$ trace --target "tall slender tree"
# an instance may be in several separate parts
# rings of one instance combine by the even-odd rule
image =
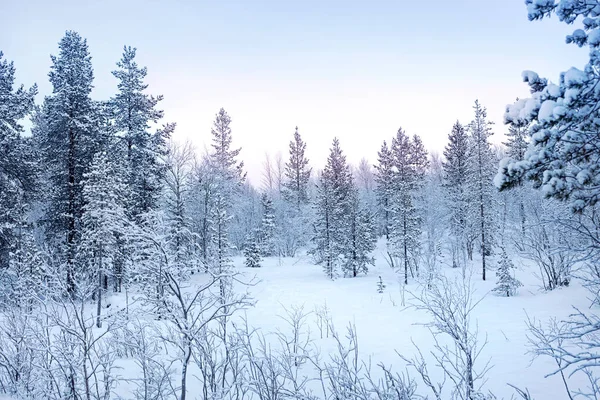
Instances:
[[[315,246],[313,253],[317,255],[318,260],[323,263],[323,267],[326,274],[330,279],[336,279],[341,256],[346,253],[351,227],[352,185],[353,185],[351,172],[337,138],[334,138],[328,159],[319,181],[316,208],[315,235],[313,239]]]
[[[75,258],[77,246],[80,239],[80,222],[83,211],[82,182],[84,173],[88,171],[93,156],[102,140],[97,118],[98,106],[90,97],[93,79],[92,65],[86,41],[78,33],[68,30],[59,43],[59,56],[51,56],[52,64],[49,76],[53,89],[52,95],[45,98],[43,109],[43,121],[34,132],[40,135],[38,142],[41,146],[44,162],[47,167],[49,201],[46,218],[48,225],[46,231],[55,244],[66,267],[66,289],[73,296],[75,292]]]
[[[428,163],[427,154],[420,139],[416,134],[412,139],[400,128],[392,142],[391,150],[393,159],[393,171],[391,209],[391,224],[390,241],[393,252],[403,263],[404,275],[404,283],[408,284],[408,277],[411,265],[417,268],[418,253],[420,246],[421,224],[421,218],[417,203],[417,198],[420,189],[424,184],[424,177]]]
[[[470,161],[469,165],[470,171],[469,175],[471,190],[471,203],[476,209],[475,213],[480,241],[480,248],[482,259],[482,279],[486,281],[486,259],[490,254],[492,250],[494,222],[493,211],[494,198],[492,190],[496,156],[495,158],[488,139],[493,134],[491,128],[492,122],[488,121],[486,109],[476,100],[474,106],[474,118],[468,126],[471,136],[471,144],[469,152]]]
[[[302,139],[298,131],[298,127],[296,127],[293,140],[289,143],[289,159],[285,166],[285,179],[283,183],[284,191],[284,196],[299,209],[301,205],[307,203],[308,199],[308,185],[311,173],[311,169],[308,167],[309,161],[305,156],[306,144]]]
[[[275,212],[272,199],[264,192],[261,197],[262,212],[262,218],[259,230],[259,242],[261,255],[266,256],[271,256],[275,254],[275,235],[276,231],[275,220]]]
[[[210,156],[211,173],[214,174],[213,200],[210,210],[210,218],[211,236],[209,252],[209,269],[221,277],[219,282],[222,302],[227,297],[230,284],[228,277],[232,267],[230,256],[231,246],[229,239],[229,232],[232,207],[236,191],[238,191],[246,176],[243,170],[243,163],[237,160],[241,149],[232,149],[232,133],[230,125],[231,119],[222,107],[217,114],[211,131],[212,137],[212,150]]]
[[[25,89],[23,85],[15,89],[14,85],[15,75],[15,68],[13,63],[3,59],[3,54],[0,50],[0,193],[3,193],[0,197],[0,269],[7,268],[9,261],[9,254],[17,245],[18,233],[14,230],[23,220],[24,205],[30,194],[34,192],[35,184],[35,171],[31,149],[33,147],[21,135],[24,127],[19,122],[32,111],[34,104],[34,97],[38,90],[35,85],[29,89]]]
[[[375,165],[376,173],[375,179],[377,186],[376,188],[377,200],[381,217],[383,234],[388,241],[390,238],[390,231],[391,219],[390,215],[391,211],[391,199],[393,195],[393,167],[393,155],[385,140],[378,154],[378,164]]]
[[[78,251],[78,256],[84,259],[84,263],[88,264],[90,268],[88,279],[95,276],[98,282],[96,288],[97,312],[97,326],[101,327],[101,315],[103,291],[108,289],[108,279],[119,280],[123,279],[115,269],[120,249],[119,241],[125,234],[127,223],[125,208],[121,196],[124,190],[124,186],[120,180],[120,176],[104,151],[100,151],[95,156],[89,171],[84,176],[83,198],[85,203],[83,207],[82,224],[82,239]]]
[[[111,73],[118,79],[118,93],[111,99],[110,103],[114,117],[114,126],[122,142],[122,152],[126,158],[125,181],[128,186],[128,212],[137,218],[141,214],[156,209],[162,186],[162,180],[165,175],[164,163],[161,162],[168,150],[167,141],[175,127],[175,124],[167,124],[152,134],[150,124],[160,123],[164,115],[162,110],[157,109],[158,104],[163,98],[162,94],[155,97],[144,93],[149,86],[144,81],[147,74],[147,67],[139,67],[135,60],[136,54],[136,49],[129,46],[124,46],[122,58],[117,64],[118,69]]]
[[[453,126],[451,132],[448,137],[448,143],[444,151],[445,160],[443,164],[444,176],[444,180],[443,184],[446,194],[446,202],[449,210],[448,221],[453,244],[452,245],[453,266],[456,267],[463,263],[465,251],[468,255],[472,255],[472,245],[467,232],[469,213],[469,169],[468,165],[469,161],[469,140],[468,133],[464,127],[457,121]]]
[[[345,276],[355,277],[360,273],[368,274],[369,265],[374,265],[374,259],[371,253],[374,251],[377,237],[375,228],[370,210],[361,204],[357,188],[353,188],[351,192],[349,222],[349,234],[344,253],[345,260],[343,268]]]

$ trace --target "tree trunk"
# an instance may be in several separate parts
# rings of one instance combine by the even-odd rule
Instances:
[[[74,267],[75,249],[75,184],[76,186],[75,171],[76,158],[75,149],[75,135],[72,129],[70,129],[68,134],[69,146],[69,150],[67,162],[68,164],[68,196],[67,219],[67,288],[67,292],[73,299],[75,295]]]
[[[98,277],[97,300],[97,316],[96,325],[99,329],[101,326],[101,317],[102,295],[102,289],[104,281],[103,276],[103,269],[102,261],[103,257],[102,250],[102,245],[101,243],[99,249],[98,273]]]

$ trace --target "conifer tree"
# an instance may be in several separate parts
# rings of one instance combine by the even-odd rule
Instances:
[[[497,278],[496,287],[492,290],[502,296],[510,297],[515,295],[518,288],[523,284],[514,277],[514,273],[515,267],[513,263],[510,259],[504,247],[502,247],[500,257],[498,261],[498,267],[496,272]]]
[[[452,245],[453,266],[456,267],[461,263],[461,256],[465,250],[470,256],[471,252],[470,241],[467,236],[471,232],[467,232],[469,215],[469,140],[468,133],[461,124],[457,121],[453,126],[452,130],[448,137],[448,143],[444,151],[445,160],[443,164],[444,176],[444,181],[443,185],[447,195],[446,200],[447,205],[450,212],[448,217],[453,246]]]
[[[80,223],[83,210],[82,186],[83,174],[88,171],[93,155],[99,147],[103,139],[97,116],[99,105],[93,102],[90,96],[93,85],[93,70],[86,40],[77,33],[68,30],[59,43],[59,56],[51,56],[52,64],[49,76],[53,89],[52,94],[44,99],[43,114],[35,131],[38,135],[37,140],[40,146],[46,168],[47,180],[48,205],[46,218],[48,225],[46,231],[49,237],[53,241],[66,268],[66,289],[73,296],[75,292],[75,262],[76,250],[81,236]]]
[[[137,217],[143,213],[156,209],[165,171],[163,165],[160,161],[167,153],[167,141],[175,127],[175,124],[166,124],[154,133],[150,132],[150,124],[158,124],[163,117],[163,111],[157,109],[158,104],[163,98],[162,94],[156,97],[144,93],[149,86],[144,81],[147,74],[147,67],[139,67],[135,60],[136,54],[136,49],[129,46],[124,46],[122,58],[117,64],[118,69],[111,73],[119,80],[117,95],[111,99],[110,104],[114,118],[114,127],[122,141],[121,151],[126,159],[125,182],[128,186],[128,211],[131,216]]]
[[[96,287],[97,313],[97,326],[101,327],[101,316],[102,294],[108,287],[108,281],[110,277],[118,283],[114,286],[119,286],[123,278],[120,271],[114,270],[120,249],[119,241],[125,234],[127,219],[121,196],[124,190],[124,186],[121,182],[119,173],[110,162],[106,153],[102,151],[95,155],[89,171],[84,176],[83,198],[85,202],[83,209],[82,222],[82,238],[78,256],[86,260],[81,262],[87,264],[90,268],[86,275],[90,278],[95,276],[98,283]]]
[[[246,267],[253,268],[257,268],[261,267],[260,262],[262,261],[261,252],[261,248],[257,242],[256,237],[250,236],[247,241],[244,250],[245,263]]]
[[[165,164],[165,185],[164,206],[169,225],[170,225],[169,233],[172,249],[175,255],[175,261],[176,265],[188,264],[195,257],[189,257],[193,249],[193,244],[191,232],[189,210],[188,210],[191,175],[191,164],[193,157],[193,150],[190,143],[179,145],[171,142]]]
[[[260,247],[261,255],[266,256],[271,256],[275,254],[275,232],[276,232],[274,207],[272,199],[265,193],[261,197],[261,202],[263,211],[261,223],[259,231]]]
[[[383,228],[383,233],[387,241],[390,239],[390,231],[391,219],[390,215],[391,211],[391,201],[393,194],[393,155],[385,140],[378,154],[378,164],[375,165],[376,173],[375,180],[377,185],[376,192]]]
[[[361,273],[368,274],[368,265],[374,265],[374,258],[371,254],[375,250],[376,236],[374,224],[369,210],[361,205],[358,196],[356,189],[354,189],[352,194],[349,221],[350,226],[348,239],[345,251],[344,275],[354,277]]]
[[[507,139],[503,144],[507,147],[507,157],[514,162],[521,162],[525,160],[525,155],[529,141],[527,124],[521,121],[509,121],[509,130],[507,134],[506,133]],[[521,233],[524,234],[526,227],[526,216],[524,200],[524,194],[525,187],[523,186],[524,182],[520,181],[516,186],[515,196],[518,203],[520,224],[521,224]]]
[[[313,239],[315,246],[312,252],[317,256],[318,261],[323,263],[324,270],[329,279],[337,278],[340,260],[347,250],[348,242],[351,226],[351,221],[349,217],[351,213],[352,189],[352,176],[344,154],[340,147],[338,138],[334,138],[328,159],[319,181],[316,208],[315,235]]]
[[[492,190],[495,165],[495,158],[488,140],[492,134],[491,127],[491,122],[487,120],[487,110],[476,100],[473,108],[475,113],[473,121],[468,126],[471,136],[471,143],[469,151],[469,170],[471,204],[475,207],[476,223],[479,237],[482,260],[482,279],[486,281],[486,259],[491,253],[493,245],[493,231],[494,227],[493,206],[494,199]]]
[[[7,268],[9,261],[9,253],[15,249],[19,235],[15,232],[14,228],[23,218],[24,204],[35,190],[35,170],[31,153],[31,145],[22,137],[23,127],[19,122],[32,111],[34,104],[34,97],[38,90],[35,85],[29,89],[25,89],[23,85],[15,89],[14,85],[15,75],[15,68],[13,63],[3,59],[3,54],[0,50],[0,193],[3,193],[0,197],[0,269]]]
[[[416,270],[420,243],[419,239],[421,234],[421,219],[417,205],[417,197],[424,182],[424,176],[428,163],[427,154],[419,137],[415,135],[412,140],[400,127],[392,143],[391,149],[394,169],[393,173],[392,190],[393,196],[391,200],[392,220],[390,236],[390,241],[394,254],[403,262],[404,276],[404,281],[407,285],[409,270],[414,266]]]
[[[305,156],[306,144],[302,139],[298,131],[298,127],[296,127],[293,140],[289,144],[289,159],[285,166],[285,179],[283,183],[284,191],[284,197],[299,209],[301,205],[308,202],[308,184],[312,170],[308,167],[309,161]]]
[[[230,127],[231,119],[222,107],[217,114],[211,131],[212,137],[212,151],[209,156],[213,183],[212,191],[213,197],[212,204],[210,208],[210,218],[208,222],[211,234],[208,260],[210,269],[220,277],[219,281],[221,300],[224,301],[228,295],[228,290],[231,283],[229,277],[232,267],[230,256],[231,248],[229,237],[230,222],[232,214],[231,212],[235,194],[245,179],[245,174],[243,170],[243,162],[238,162],[237,158],[241,149],[232,149],[232,132]]]

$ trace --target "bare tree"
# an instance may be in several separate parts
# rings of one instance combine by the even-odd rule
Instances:
[[[452,281],[441,275],[429,288],[424,288],[420,295],[415,296],[415,308],[428,312],[433,318],[432,322],[426,324],[435,339],[434,349],[430,353],[444,372],[445,376],[453,382],[453,388],[452,395],[454,399],[470,400],[482,398],[481,388],[485,380],[485,376],[489,369],[489,361],[479,367],[477,362],[487,341],[480,342],[477,324],[473,327],[472,318],[472,312],[481,300],[473,300],[474,292],[469,277]],[[450,345],[444,343],[443,338],[451,339]],[[422,365],[422,361],[415,361],[412,366]],[[418,367],[418,372],[423,376]]]

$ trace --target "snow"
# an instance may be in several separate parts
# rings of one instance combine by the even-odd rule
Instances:
[[[556,101],[552,100],[547,100],[542,103],[542,104],[539,110],[538,115],[538,120],[541,121],[551,121],[554,117],[554,109],[556,105]]]
[[[596,29],[589,31],[587,36],[589,45],[593,47],[596,47],[600,45],[600,29]]]
[[[585,72],[578,69],[572,66],[568,71],[564,72],[564,82],[567,87],[578,86],[584,83],[588,78],[587,74]]]
[[[337,330],[343,335],[348,324],[355,324],[358,334],[360,357],[373,365],[382,362],[400,372],[404,370],[405,365],[395,351],[409,358],[416,353],[413,343],[419,347],[427,360],[432,378],[441,381],[443,377],[429,353],[433,348],[433,336],[423,324],[430,321],[430,316],[411,307],[413,294],[420,292],[420,286],[413,282],[404,288],[399,277],[385,262],[385,246],[381,240],[375,253],[376,265],[371,268],[368,275],[355,278],[342,278],[332,281],[324,276],[321,266],[314,265],[309,257],[304,255],[294,258],[265,257],[262,268],[244,269],[242,256],[234,259],[236,267],[249,278],[255,275],[259,282],[249,289],[257,304],[244,313],[250,324],[266,334],[286,329],[285,313],[293,307],[303,307],[305,312],[312,312],[308,318],[312,338],[324,357],[336,348],[332,338],[321,338],[316,323],[315,308],[326,306]],[[468,269],[473,273],[472,281],[475,287],[475,299],[483,298],[474,311],[481,342],[488,341],[479,360],[481,369],[489,358],[492,366],[484,389],[490,390],[499,398],[509,398],[515,392],[506,383],[529,390],[535,399],[552,399],[564,390],[559,376],[544,377],[556,368],[552,359],[533,359],[529,356],[526,322],[527,317],[544,322],[550,319],[567,317],[572,310],[571,305],[585,307],[589,305],[582,288],[576,284],[551,292],[543,292],[535,275],[537,268],[512,256],[517,269],[516,276],[524,285],[515,297],[506,298],[490,293],[495,285],[495,272],[490,270],[488,282],[480,281],[479,261],[476,257]],[[119,364],[123,378],[136,378],[136,365],[130,360],[122,360]],[[199,384],[192,376],[189,380],[189,398],[198,398]],[[458,277],[461,271],[445,265],[441,269],[447,277]],[[126,399],[132,384],[122,383],[117,390]],[[376,292],[380,275],[386,287],[383,294]],[[124,303],[123,297],[113,296],[110,302],[115,306]],[[201,283],[205,276],[201,274],[193,277],[193,282]],[[584,384],[575,377],[571,381],[571,385]],[[424,394],[425,387],[421,384],[419,390]]]

